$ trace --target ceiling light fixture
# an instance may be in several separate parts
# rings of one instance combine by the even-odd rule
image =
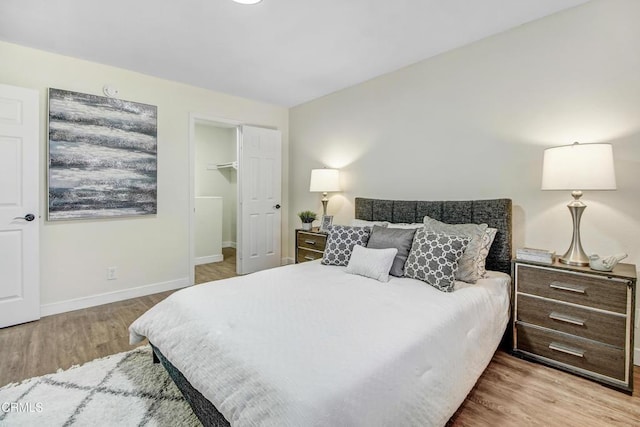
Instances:
[[[235,2],[241,4],[251,5],[256,4],[262,1],[263,0],[232,0]]]

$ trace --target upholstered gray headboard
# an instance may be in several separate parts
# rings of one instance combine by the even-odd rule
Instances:
[[[467,201],[403,201],[360,198],[355,198],[355,218],[372,221],[386,221],[396,223],[421,223],[425,215],[446,223],[456,224],[465,223],[485,223],[498,230],[486,262],[486,266],[488,270],[500,271],[509,274],[512,251],[512,199],[475,200]]]

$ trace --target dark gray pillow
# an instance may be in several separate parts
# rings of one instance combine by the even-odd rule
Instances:
[[[367,247],[377,249],[396,248],[398,251],[395,257],[389,274],[398,277],[404,277],[404,266],[410,251],[416,229],[410,229],[388,228],[374,225],[368,242]]]

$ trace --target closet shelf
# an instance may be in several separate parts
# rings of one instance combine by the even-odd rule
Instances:
[[[226,169],[230,168],[237,169],[237,161],[233,161],[235,162],[220,163],[216,164],[208,164],[207,166],[207,170],[213,170]]]

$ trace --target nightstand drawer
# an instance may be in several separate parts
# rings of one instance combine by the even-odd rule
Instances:
[[[625,344],[626,316],[619,316],[579,307],[569,305],[551,300],[547,300],[526,295],[517,294],[517,320],[528,323],[571,334],[623,348]]]
[[[610,377],[625,382],[625,357],[623,348],[615,347],[587,340],[556,332],[517,323],[517,349],[547,358],[562,363]]]
[[[297,259],[299,263],[309,261],[320,259],[323,257],[323,252],[313,251],[315,250],[309,250],[302,248],[298,248],[297,251]]]
[[[310,233],[299,231],[297,235],[297,247],[318,250],[323,252],[325,247],[326,241],[326,235]]]
[[[627,310],[627,282],[614,280],[593,275],[570,273],[549,269],[530,266],[518,265],[517,274],[518,291],[557,300],[624,314]]]

